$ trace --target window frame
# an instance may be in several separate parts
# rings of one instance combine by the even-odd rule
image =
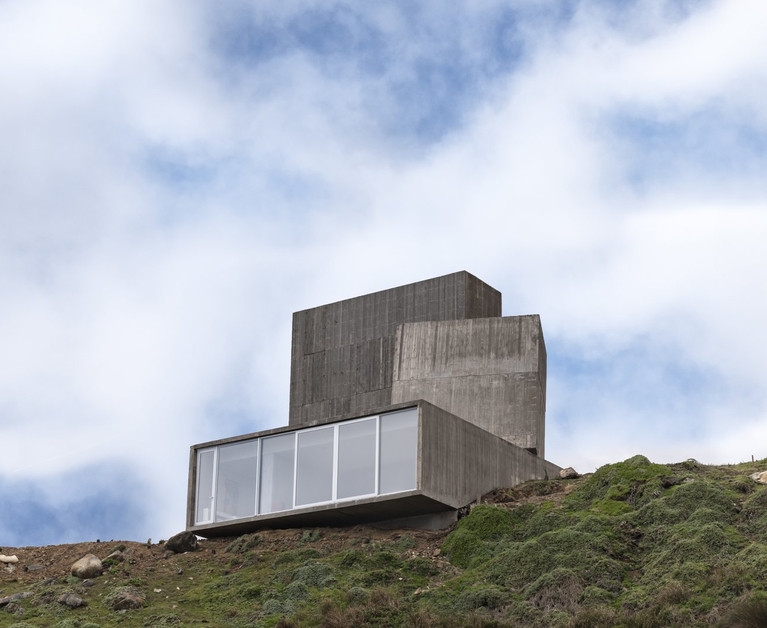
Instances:
[[[277,514],[287,514],[293,511],[335,504],[342,504],[382,496],[391,496],[418,489],[419,477],[419,440],[420,410],[418,405],[401,409],[322,425],[313,426],[275,434],[202,447],[196,450],[196,473],[193,517],[195,526],[228,523],[250,518]],[[255,514],[251,516],[217,520],[216,513],[218,495],[219,449],[225,447],[249,441],[256,440]],[[415,449],[414,468],[414,480],[412,488],[385,493],[381,492],[381,474],[382,419],[389,415],[415,410],[415,436],[413,445]],[[375,424],[375,456],[372,462],[374,473],[373,492],[340,498],[338,497],[340,442],[340,427],[372,420]],[[298,484],[299,455],[299,434],[328,429],[332,429],[332,481],[331,499],[297,505],[296,501]],[[264,512],[261,503],[264,456],[264,442],[271,438],[284,437],[289,435],[293,437],[292,451],[293,455],[292,500],[288,508]],[[212,491],[209,520],[197,520],[201,478],[200,474],[202,455],[213,452]]]

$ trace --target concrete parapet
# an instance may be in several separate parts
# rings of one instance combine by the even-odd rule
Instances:
[[[459,508],[471,503],[478,496],[500,487],[512,487],[529,480],[553,478],[558,476],[560,467],[479,427],[429,403],[419,402],[421,423],[420,446],[420,488],[422,494],[438,502]]]

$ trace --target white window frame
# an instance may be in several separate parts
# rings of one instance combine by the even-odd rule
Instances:
[[[197,450],[196,470],[197,474],[196,481],[195,509],[194,513],[195,525],[211,523],[215,522],[218,470],[218,445]],[[200,470],[202,454],[213,452],[212,480],[209,517],[207,520],[197,520],[198,510],[198,503],[200,492]]]
[[[255,502],[255,515],[288,513],[294,510],[355,501],[384,495],[381,490],[381,418],[391,413],[371,415],[350,420],[295,430],[293,434],[293,469],[292,502],[290,508],[262,513],[260,500],[262,492],[262,480],[263,450],[264,441],[270,438],[287,435],[287,433],[280,433],[253,439],[257,441],[256,455]],[[342,498],[338,497],[340,430],[341,426],[371,420],[375,422],[374,492]],[[321,430],[324,429],[333,429],[332,491],[330,500],[309,503],[296,506],[298,474],[298,443],[299,433]],[[230,442],[202,448],[197,450],[197,474],[194,509],[195,526],[216,523],[216,506],[218,487],[219,448],[237,443]],[[213,451],[212,493],[209,519],[205,521],[197,520],[197,511],[200,492],[200,462],[202,454]],[[415,488],[401,491],[394,491],[385,495],[394,495],[416,489],[418,484],[418,434],[416,430],[416,467]],[[222,522],[229,522],[250,517],[223,520]],[[416,414],[416,425],[418,425],[418,414]],[[402,408],[403,412],[411,408]]]

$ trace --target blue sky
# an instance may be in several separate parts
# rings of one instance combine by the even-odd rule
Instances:
[[[0,547],[100,539],[164,538],[184,527],[188,449],[191,444],[287,423],[291,312],[465,268],[503,292],[505,315],[540,313],[549,353],[547,457],[584,472],[640,452],[661,463],[693,458],[717,464],[767,457],[767,297],[764,286],[767,226],[767,45],[761,32],[767,9],[754,1],[547,2],[361,3],[300,0],[208,2],[0,0],[0,362]]]

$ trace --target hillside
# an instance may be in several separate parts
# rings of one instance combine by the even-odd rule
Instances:
[[[0,568],[0,627],[87,628],[173,626],[320,626],[331,628],[350,626],[478,627],[531,626],[648,628],[666,626],[767,626],[767,487],[753,482],[748,475],[767,468],[767,460],[728,466],[705,466],[693,460],[663,466],[638,456],[578,479],[538,481],[490,494],[452,529],[441,532],[380,530],[362,526],[344,529],[274,530],[235,538],[201,541],[199,551],[172,555],[162,543],[106,542],[30,548],[1,548],[0,553],[17,556],[18,563]],[[104,575],[85,582],[69,575],[70,565],[88,552],[103,559],[117,549],[119,554],[106,561]],[[88,603],[74,609],[58,601],[67,592]],[[139,608],[111,610],[119,596],[142,604]]]

